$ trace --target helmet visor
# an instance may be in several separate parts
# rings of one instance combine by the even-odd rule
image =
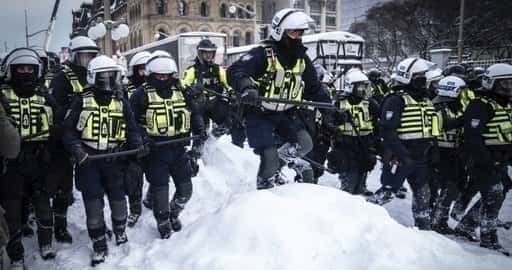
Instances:
[[[104,72],[100,72],[96,74],[95,82],[95,86],[98,90],[109,91],[113,91],[118,89],[120,84],[120,72],[116,71],[108,71]]]
[[[512,78],[508,78],[504,79],[500,79],[496,81],[496,83],[498,86],[499,92],[504,95],[511,97],[512,97]]]
[[[352,91],[353,95],[362,98],[366,98],[369,96],[370,88],[370,84],[367,82],[358,82],[354,84],[353,87]]]
[[[76,52],[75,57],[75,64],[76,64],[83,67],[87,67],[88,64],[90,60],[97,56],[98,53],[96,52]]]

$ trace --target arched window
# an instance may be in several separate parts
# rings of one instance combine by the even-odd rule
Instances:
[[[178,3],[177,10],[178,8],[178,15],[181,16],[186,16],[188,13],[188,7],[187,3],[183,0],[179,0]]]
[[[240,46],[241,32],[239,30],[235,30],[233,34],[232,40],[233,40],[232,44],[234,48],[235,47]]]
[[[180,28],[178,32],[180,33],[184,33],[189,32],[187,28],[183,27],[184,28]]]
[[[159,34],[158,40],[160,40],[164,39],[169,36],[169,35],[166,30],[162,28],[158,28],[157,30],[157,34]]]
[[[201,2],[200,7],[200,15],[203,17],[208,17],[209,15],[209,8],[206,2]]]
[[[162,0],[156,0],[155,2],[155,6],[157,14],[160,15],[164,15],[166,12],[166,3]]]
[[[253,43],[253,33],[249,31],[245,33],[245,44],[248,45]]]
[[[223,2],[220,6],[220,17],[222,18],[226,18],[227,16],[227,5],[224,3]]]

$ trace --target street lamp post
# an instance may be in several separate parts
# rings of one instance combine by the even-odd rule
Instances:
[[[457,55],[459,65],[462,61],[463,47],[463,36],[464,16],[464,6],[465,2],[466,1],[462,0],[460,2],[460,9],[459,24],[459,28],[457,44],[458,50]]]
[[[251,16],[253,20],[254,36],[254,43],[258,43],[260,40],[257,21],[256,6],[256,0],[253,0],[253,3],[254,11],[252,11],[241,5],[237,3],[233,2],[230,3],[229,12],[232,14],[236,13],[236,8],[240,9],[245,12]]]
[[[100,38],[105,37],[104,41],[105,47],[104,49],[107,56],[112,56],[112,40],[116,41],[120,39],[128,36],[129,32],[129,27],[121,21],[112,21],[110,13],[110,0],[104,0],[104,7],[103,14],[99,13],[89,20],[87,24],[89,28],[87,34],[91,39],[96,40]],[[95,19],[100,17],[100,15],[103,15],[103,21],[90,26],[91,23],[95,22]]]

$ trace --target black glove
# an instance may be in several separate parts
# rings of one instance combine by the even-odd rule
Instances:
[[[189,163],[191,171],[191,176],[193,177],[197,176],[199,169],[199,164],[197,163],[197,159],[191,156],[188,156]]]
[[[187,153],[188,156],[197,160],[198,159],[201,157],[201,150],[202,146],[200,145],[193,145],[191,149]]]
[[[339,132],[339,125],[338,125],[335,123],[334,114],[332,111],[326,111],[322,113],[322,127],[326,129],[328,133],[332,135],[332,136],[336,136]]]
[[[88,153],[79,145],[74,145],[71,150],[71,154],[73,162],[77,164],[79,166],[86,164],[88,157]]]
[[[253,88],[248,88],[244,90],[241,96],[241,99],[242,103],[254,106],[258,106],[260,101],[259,98],[259,94],[257,90]]]

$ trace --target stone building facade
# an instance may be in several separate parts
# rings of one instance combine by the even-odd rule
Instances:
[[[248,0],[237,0],[233,1],[227,0],[146,0],[128,0],[124,14],[112,14],[113,18],[125,17],[130,29],[130,33],[128,37],[117,42],[117,48],[124,51],[158,40],[158,36],[172,36],[182,32],[201,31],[224,33],[228,36],[228,46],[238,46],[255,43],[255,30],[259,40],[262,9],[262,1]],[[229,9],[233,2],[256,14],[256,19],[249,13],[238,7]]]

